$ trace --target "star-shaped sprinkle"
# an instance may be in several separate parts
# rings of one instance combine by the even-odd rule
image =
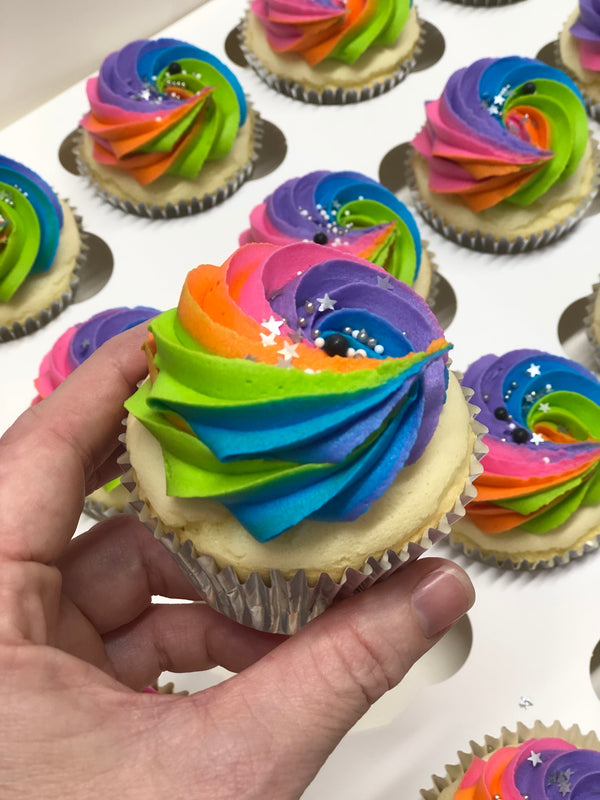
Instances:
[[[326,294],[322,298],[317,297],[317,301],[319,302],[319,311],[321,312],[327,310],[333,310],[337,302],[337,301],[329,297],[328,293],[324,293]]]
[[[392,288],[390,279],[390,275],[381,276],[377,275],[377,287],[379,288],[388,289]]]
[[[276,335],[280,335],[280,328],[283,326],[284,322],[283,320],[277,320],[272,314],[269,320],[262,320],[261,326],[268,330],[270,334]]]
[[[527,368],[526,372],[532,377],[538,376],[541,374],[539,365],[534,364],[532,363],[529,368]]]
[[[533,706],[533,702],[529,697],[523,696],[520,699],[519,705],[520,707],[525,709],[530,707]]]
[[[532,766],[534,767],[542,763],[541,753],[537,753],[532,750],[530,755],[527,760],[531,762]]]
[[[261,332],[260,333],[261,340],[264,347],[270,346],[276,344],[276,333],[265,334]]]
[[[536,445],[538,445],[544,442],[545,440],[542,434],[538,433],[533,433],[530,439],[530,443],[532,443]]]
[[[246,354],[244,357],[245,360],[247,360],[255,362],[257,361],[257,357],[249,354]]]
[[[541,402],[539,406],[539,410],[543,413],[547,413],[550,412],[551,407],[549,403],[545,402]]]
[[[276,352],[282,355],[284,359],[290,361],[294,358],[298,358],[299,357],[296,351],[299,344],[294,344],[288,341],[284,341],[282,349]]]
[[[282,357],[278,358],[276,366],[281,368],[288,369],[292,368],[292,361]]]

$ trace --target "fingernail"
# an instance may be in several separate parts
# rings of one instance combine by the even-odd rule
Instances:
[[[416,587],[412,595],[413,612],[422,631],[424,636],[429,639],[434,637],[456,621],[468,611],[474,600],[474,591],[471,583],[466,574],[452,565],[446,565],[427,575]]]

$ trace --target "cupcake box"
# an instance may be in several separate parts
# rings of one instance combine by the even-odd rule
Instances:
[[[445,56],[428,70],[416,71],[384,95],[359,104],[324,108],[297,102],[274,92],[249,69],[228,62],[223,44],[247,8],[245,0],[228,0],[226,15],[220,0],[211,0],[160,34],[193,42],[226,60],[262,116],[276,124],[286,137],[287,155],[276,171],[260,178],[260,171],[222,205],[185,219],[151,220],[120,212],[94,195],[81,178],[66,171],[58,159],[59,149],[85,109],[85,80],[0,132],[0,152],[38,169],[59,194],[69,199],[89,229],[106,241],[114,256],[113,274],[101,293],[71,306],[36,334],[0,345],[3,370],[0,428],[4,430],[31,401],[33,379],[44,354],[66,328],[111,306],[140,304],[163,308],[174,306],[186,273],[200,262],[219,264],[232,252],[253,208],[287,179],[318,169],[355,169],[378,180],[383,157],[397,145],[411,140],[422,124],[424,100],[438,98],[449,73],[480,57],[519,54],[533,57],[550,41],[555,40],[574,3],[525,0],[502,7],[475,7],[439,0],[418,0],[419,13],[438,28],[445,41]],[[597,552],[566,565],[534,574],[502,571],[466,558],[440,541],[429,552],[454,558],[471,574],[478,600],[465,621],[411,672],[404,684],[382,699],[344,740],[305,793],[306,800],[329,797],[413,800],[446,763],[455,763],[457,751],[518,722],[561,720],[566,727],[576,723],[584,730],[598,730],[599,704],[590,679],[590,659],[600,635],[594,612],[600,605]],[[434,253],[438,271],[452,292],[441,297],[454,316],[446,331],[453,345],[452,365],[462,372],[478,356],[527,346],[567,355],[559,339],[559,322],[567,307],[590,294],[600,275],[597,258],[598,217],[586,216],[571,233],[550,247],[512,256],[496,256],[461,248],[430,229],[417,214],[417,225]],[[207,674],[174,677],[177,688],[196,690],[222,678],[225,671],[215,670]],[[397,195],[413,209],[408,192],[399,185]]]

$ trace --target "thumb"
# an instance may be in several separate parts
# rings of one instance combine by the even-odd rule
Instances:
[[[474,591],[467,574],[454,563],[435,558],[426,558],[409,565],[386,581],[336,605],[245,671],[222,685],[221,711],[243,708],[251,715],[238,728],[246,727],[246,756],[249,764],[261,764],[260,777],[268,796],[286,798],[299,796],[340,740],[378,698],[399,683],[409,669],[471,606],[474,600]],[[259,777],[254,770],[253,781]]]

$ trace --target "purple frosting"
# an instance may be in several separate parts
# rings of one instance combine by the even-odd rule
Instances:
[[[144,307],[124,308],[109,309],[93,316],[89,320],[78,325],[70,344],[68,357],[73,370],[84,361],[104,343],[116,335],[154,317],[160,312],[154,308]]]

